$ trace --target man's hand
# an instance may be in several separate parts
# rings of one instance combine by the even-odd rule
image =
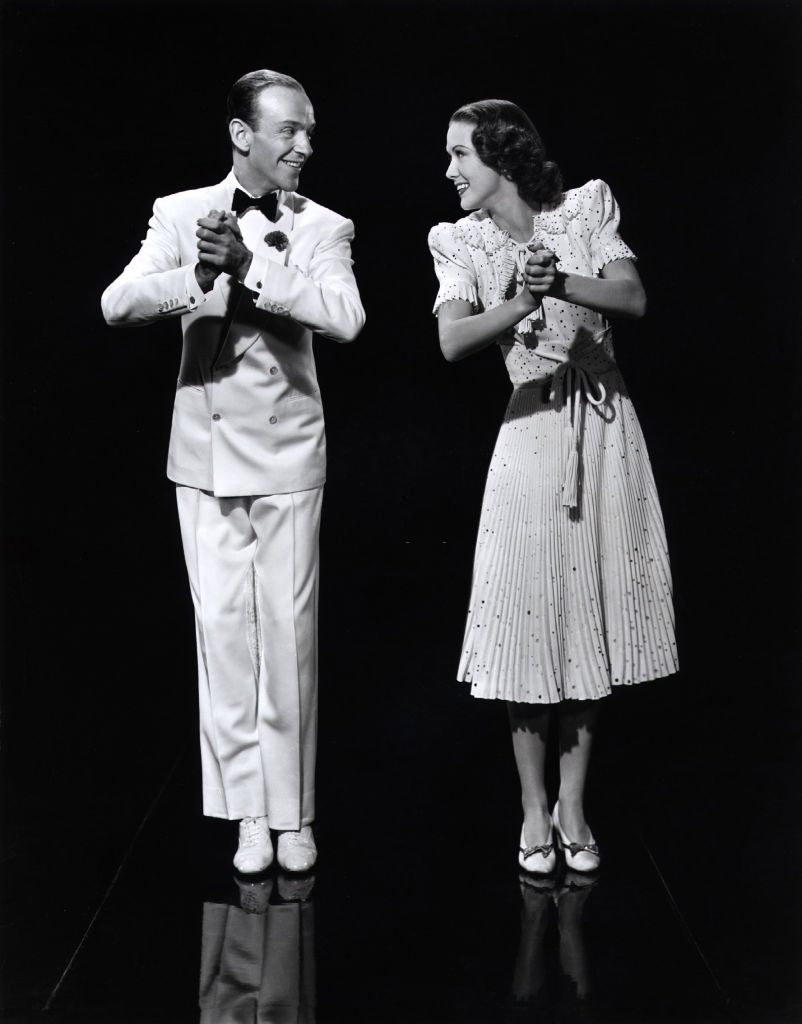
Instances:
[[[199,274],[212,281],[221,273],[228,273],[243,281],[252,262],[252,253],[243,243],[237,220],[230,212],[211,210],[208,215],[197,220],[198,253],[199,265],[196,271],[196,275],[202,288],[203,284]]]
[[[548,293],[554,284],[557,273],[556,265],[557,261],[555,255],[538,242],[529,247],[531,253],[524,267],[524,282],[529,291],[534,297],[538,298]]]
[[[200,262],[195,265],[195,277],[200,287],[204,294],[209,292],[213,287],[215,281],[221,271],[209,265]],[[208,217],[220,221],[224,219],[224,213],[215,210],[211,210]]]

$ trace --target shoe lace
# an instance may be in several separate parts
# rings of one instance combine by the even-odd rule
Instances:
[[[264,829],[261,822],[255,818],[244,818],[241,823],[240,842],[240,847],[248,847],[260,845],[264,842]]]

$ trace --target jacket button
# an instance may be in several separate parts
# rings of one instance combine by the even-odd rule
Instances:
[[[269,419],[270,424],[276,424],[278,421],[276,416],[275,415],[271,415]]]
[[[218,413],[214,413],[212,417],[213,421],[218,421],[221,419],[221,415]]]
[[[260,290],[263,286],[261,281],[260,281],[257,282],[257,286]]]
[[[270,375],[276,375],[278,372],[278,367],[276,366],[271,366],[269,371]]]
[[[196,301],[194,296],[190,296],[189,300],[190,302],[190,304],[194,304],[195,302]]]

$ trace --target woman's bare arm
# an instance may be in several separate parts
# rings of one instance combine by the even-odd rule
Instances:
[[[442,304],[438,311],[438,328],[441,351],[449,362],[458,361],[491,345],[508,329],[516,324],[534,310],[540,304],[525,287],[518,295],[499,306],[484,313],[474,314],[470,303],[463,300],[451,300]]]
[[[546,294],[554,298],[588,308],[608,316],[636,318],[643,316],[646,310],[646,294],[635,266],[630,259],[619,259],[605,265],[599,277],[592,277],[558,271],[552,285]],[[526,264],[525,277],[528,286],[538,288],[538,294],[542,294],[543,266],[531,260]]]
[[[524,287],[516,296],[489,311],[473,315],[471,304],[463,300],[452,300],[443,304],[438,311],[438,319],[440,346],[444,356],[450,362],[458,361],[493,344],[499,336],[522,320],[540,306],[543,296],[555,282],[556,272],[554,255],[540,244],[532,245],[532,254],[526,268],[538,269],[537,282]]]

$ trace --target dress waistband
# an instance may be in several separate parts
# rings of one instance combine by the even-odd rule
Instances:
[[[571,509],[578,507],[578,490],[581,450],[584,427],[584,418],[582,414],[582,400],[596,407],[605,405],[607,392],[600,378],[601,371],[591,368],[581,356],[591,350],[586,349],[573,355],[568,352],[540,352],[539,357],[557,363],[549,379],[550,383],[549,402],[554,402],[561,387],[569,406],[569,420],[565,427],[569,445],[569,456],[566,464],[562,488],[562,505]],[[542,388],[548,383],[541,380],[519,385],[516,390]],[[609,326],[593,338],[594,345],[600,344],[610,331]],[[614,369],[615,364],[611,364],[606,370]]]

